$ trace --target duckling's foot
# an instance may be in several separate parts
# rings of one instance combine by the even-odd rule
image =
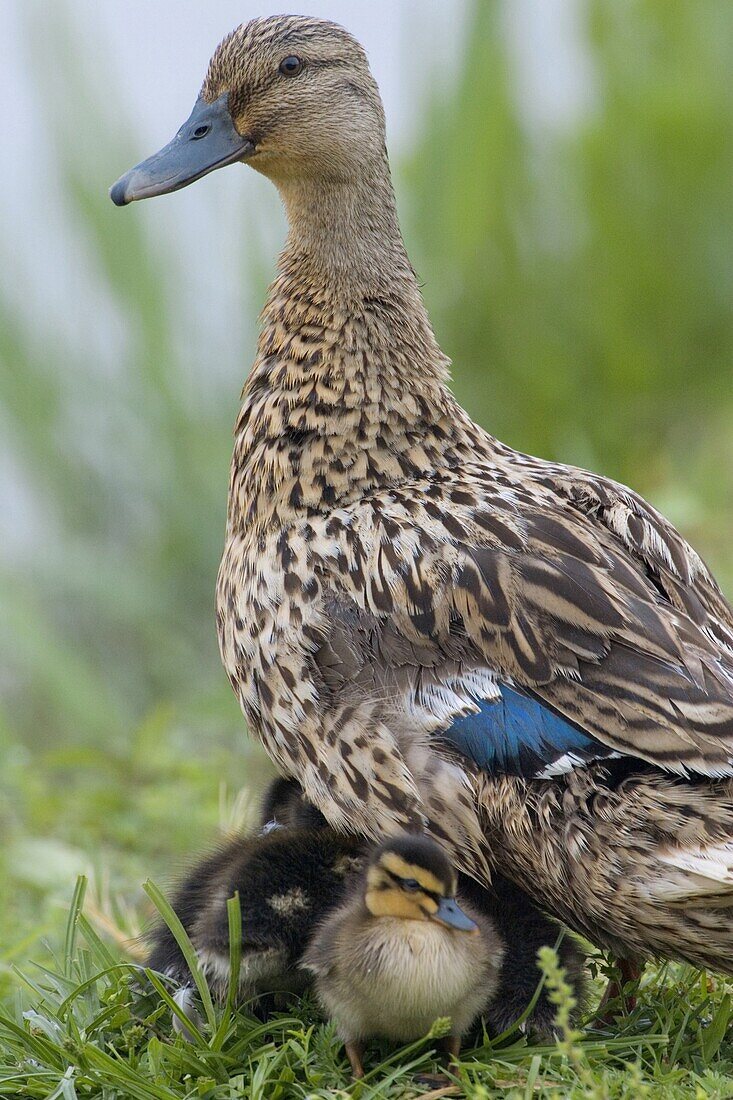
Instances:
[[[461,1038],[457,1035],[447,1035],[439,1039],[436,1044],[436,1047],[439,1052],[447,1056],[447,1060],[449,1067],[458,1060],[461,1044]]]
[[[413,1080],[416,1085],[434,1090],[442,1090],[448,1088],[456,1083],[444,1074],[421,1073],[415,1075]]]
[[[365,1072],[362,1061],[366,1044],[362,1041],[351,1041],[345,1043],[345,1051],[350,1063],[354,1079],[359,1079],[363,1077]]]
[[[446,1062],[448,1069],[453,1069],[457,1062],[461,1044],[461,1036],[449,1035],[441,1038],[436,1042],[436,1049]],[[414,1079],[416,1084],[434,1089],[441,1089],[453,1085],[454,1081],[445,1074],[434,1074],[426,1073],[416,1075]]]
[[[620,980],[614,978],[609,981],[600,1003],[592,1026],[599,1028],[607,1027],[612,1024],[618,1015],[630,1013],[636,1006],[636,997],[634,993],[624,995],[624,988],[630,983],[638,983],[643,969],[643,963],[634,957],[617,959],[616,963],[620,976]],[[621,1002],[621,1014],[616,1010],[609,1008],[615,1002]]]

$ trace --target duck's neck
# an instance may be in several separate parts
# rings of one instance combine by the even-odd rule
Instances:
[[[410,308],[421,313],[426,324],[427,320],[401,236],[388,164],[385,157],[368,170],[352,179],[314,180],[295,179],[280,181],[279,188],[288,219],[289,231],[285,250],[280,261],[280,271],[327,284],[328,294],[343,301],[359,299],[388,285],[399,286],[405,297],[411,299]]]
[[[266,301],[257,358],[243,390],[243,403],[237,425],[230,491],[230,529],[262,529],[314,511],[326,512],[374,489],[421,475],[439,466],[458,426],[455,403],[446,388],[448,362],[437,344],[399,230],[386,160],[375,171],[352,181],[291,181],[279,184],[290,222],[287,242]]]

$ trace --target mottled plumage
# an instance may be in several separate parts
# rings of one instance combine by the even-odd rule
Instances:
[[[296,777],[333,826],[371,836],[423,826],[451,849],[463,868],[486,878],[492,861],[573,926],[619,951],[669,954],[732,971],[733,834],[733,614],[706,567],[670,523],[631,490],[591,473],[516,453],[476,426],[447,390],[447,361],[436,343],[398,228],[385,148],[383,110],[362,49],[341,27],[315,20],[280,17],[248,23],[224,41],[212,58],[200,101],[227,112],[230,142],[242,141],[242,158],[276,182],[288,213],[289,236],[264,308],[257,357],[246,383],[235,434],[226,543],[218,582],[217,617],[223,661],[250,726],[282,772]],[[184,185],[162,176],[158,157],[114,185],[118,203]],[[282,75],[279,64],[289,54],[303,59],[296,77]]]

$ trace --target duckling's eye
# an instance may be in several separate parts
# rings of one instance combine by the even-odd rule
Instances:
[[[283,75],[292,76],[296,74],[301,70],[303,63],[301,59],[294,55],[289,55],[280,62],[279,70]]]
[[[208,134],[211,128],[211,124],[202,124],[195,128],[191,136],[193,140],[198,140],[202,138]]]
[[[403,879],[401,884],[402,888],[410,892],[414,892],[420,889],[420,885],[418,881],[414,879]]]

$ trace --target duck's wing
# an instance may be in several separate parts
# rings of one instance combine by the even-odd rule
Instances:
[[[695,550],[663,515],[633,490],[617,482],[575,467],[553,465],[536,459],[530,459],[533,478],[549,488],[576,511],[607,530],[616,538],[635,564],[644,571],[673,607],[686,614],[725,649],[733,651],[733,611],[707,567]]]
[[[440,736],[481,767],[495,773],[549,776],[587,761],[615,755],[638,757],[675,773],[733,774],[733,644],[729,630],[730,610],[706,570],[673,528],[640,502],[635,513],[628,503],[625,533],[619,529],[622,500],[608,506],[604,517],[588,495],[572,500],[572,486],[558,487],[544,470],[518,484],[490,466],[475,465],[458,476],[379,494],[341,518],[344,536],[339,565],[339,596],[330,617],[329,639],[316,659],[328,670],[330,654],[350,644],[363,662],[382,669],[386,699],[402,692],[404,718],[432,736]],[[362,640],[355,640],[354,613],[370,615],[372,626],[359,625]]]

